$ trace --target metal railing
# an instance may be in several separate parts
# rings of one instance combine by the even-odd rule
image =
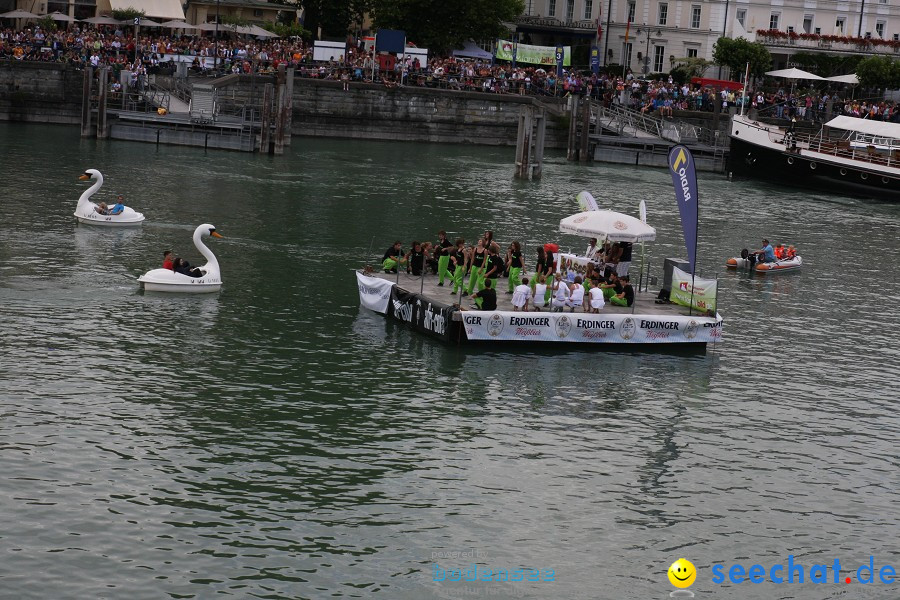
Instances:
[[[786,131],[779,129],[773,130],[767,129],[768,136],[771,142],[784,145],[789,149],[795,149],[800,152],[804,150],[859,161],[890,168],[897,168],[900,163],[896,156],[896,147],[889,145],[886,152],[882,152],[873,144],[867,144],[863,141],[858,141],[845,138],[839,139],[824,138],[820,133],[813,135]]]
[[[643,132],[670,142],[679,143],[701,143],[716,147],[723,143],[723,138],[718,131],[676,120],[669,120],[656,117],[615,104],[606,107],[597,103],[592,103],[592,114],[608,129],[612,129],[620,135],[630,133]]]

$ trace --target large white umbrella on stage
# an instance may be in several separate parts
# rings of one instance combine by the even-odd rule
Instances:
[[[785,69],[766,72],[765,74],[769,76],[788,79],[807,80],[823,80],[824,78],[814,74],[795,68],[791,68],[789,69]]]
[[[636,218],[622,213],[606,210],[590,211],[577,213],[561,220],[559,228],[561,232],[587,237],[595,237],[615,242],[632,242],[653,241],[656,237],[656,232],[654,228]]]

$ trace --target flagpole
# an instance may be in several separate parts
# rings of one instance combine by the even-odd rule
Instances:
[[[694,264],[692,270],[691,297],[689,305],[689,316],[692,316],[694,289],[695,285],[697,253],[699,233],[699,193],[697,190],[697,210],[696,212],[697,216],[694,240]]]
[[[747,62],[745,74],[744,85],[742,92],[742,96],[741,111],[740,116],[743,117],[746,103],[746,97],[747,87],[749,79],[749,62]]]
[[[630,30],[630,26],[631,22],[630,19],[627,22],[625,36],[624,46],[623,50],[627,52],[628,50],[628,41]],[[623,83],[625,82],[626,76],[627,63],[630,62],[630,51],[626,61],[623,55],[623,75],[622,73]]]

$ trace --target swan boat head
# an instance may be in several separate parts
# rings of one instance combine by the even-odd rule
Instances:
[[[216,230],[215,226],[210,224],[200,224],[193,233],[193,241],[196,248],[208,262],[204,265],[197,268],[204,274],[200,277],[193,277],[164,268],[152,269],[138,279],[146,291],[154,291],[184,293],[208,293],[220,291],[222,283],[220,269],[218,261],[216,257],[203,241],[203,237],[210,237],[223,238]]]
[[[101,214],[98,210],[98,205],[89,199],[102,187],[104,180],[102,175],[97,169],[87,169],[79,178],[80,182],[89,180],[94,182],[80,197],[74,215],[78,222],[104,226],[129,226],[140,225],[145,219],[144,215],[127,206],[118,214]]]

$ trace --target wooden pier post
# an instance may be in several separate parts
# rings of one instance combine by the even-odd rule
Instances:
[[[274,93],[274,85],[268,82],[264,87],[262,103],[261,128],[260,137],[260,152],[270,153],[272,114],[272,100]]]
[[[534,116],[534,108],[531,106],[523,105],[520,110],[516,152],[516,168],[515,175],[517,178],[528,179],[530,168],[530,154],[532,138],[532,132]]]
[[[284,138],[283,142],[285,146],[290,146],[292,137],[293,94],[295,71],[294,67],[286,69],[286,86],[285,90],[286,98],[284,132]]]
[[[89,137],[92,135],[91,120],[91,95],[93,79],[93,67],[86,67],[83,73],[83,85],[81,123],[81,137]]]
[[[283,155],[284,151],[285,119],[286,80],[285,71],[285,67],[282,63],[278,68],[276,75],[276,83],[277,89],[275,107],[275,114],[274,155]]]
[[[534,141],[534,166],[532,172],[532,179],[538,179],[542,178],[542,167],[544,151],[546,128],[546,112],[542,109],[538,109],[535,119],[536,123],[536,131]]]
[[[577,118],[577,105],[575,96],[570,96],[568,104],[569,120],[569,128],[567,144],[567,160],[570,161],[574,160],[576,155],[576,140]]]
[[[107,116],[107,98],[109,67],[102,67],[99,69],[98,82],[98,105],[97,128],[97,139],[107,139],[109,136],[109,130]]]
[[[578,156],[579,163],[586,163],[589,159],[588,153],[589,151],[590,124],[591,112],[591,102],[589,98],[584,98],[582,101],[582,123],[580,145]]]

